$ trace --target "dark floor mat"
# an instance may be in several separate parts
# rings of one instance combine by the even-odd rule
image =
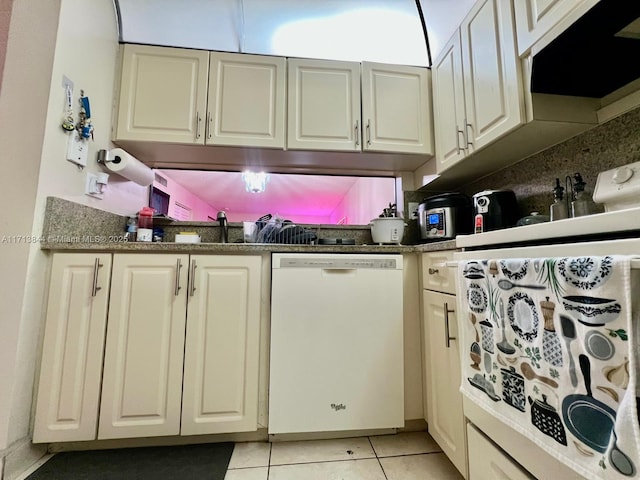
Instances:
[[[180,446],[133,448],[59,453],[28,477],[27,480],[224,480],[228,464],[234,448],[233,442]]]

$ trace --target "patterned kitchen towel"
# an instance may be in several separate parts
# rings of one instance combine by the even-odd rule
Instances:
[[[542,448],[588,479],[620,479],[640,475],[640,433],[636,385],[639,318],[632,315],[630,258],[625,256],[585,257],[502,259],[480,260],[460,262],[458,266],[458,315],[462,354],[462,393],[491,414],[532,440]]]

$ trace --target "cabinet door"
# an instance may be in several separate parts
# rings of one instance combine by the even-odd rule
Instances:
[[[452,261],[453,255],[453,251],[441,251],[437,252],[424,253],[421,255],[422,259],[422,284],[423,288],[440,292],[454,294],[456,293],[455,268],[447,267],[447,262]]]
[[[182,435],[236,432],[257,430],[260,310],[261,256],[213,256],[197,255],[191,257],[191,271],[195,273],[191,280],[187,320],[182,415]]]
[[[101,439],[179,434],[180,428],[181,394],[186,310],[186,291],[188,255],[116,254],[114,258],[106,344],[98,438]]]
[[[520,57],[539,39],[556,24],[580,3],[583,0],[518,0],[514,4],[518,52]]]
[[[435,142],[437,172],[440,173],[464,158],[466,154],[466,143],[464,130],[465,114],[464,84],[459,29],[445,46],[441,54],[436,60],[432,68],[433,82]]]
[[[471,424],[467,424],[469,459],[469,480],[532,480],[535,478],[531,475],[496,446]],[[560,474],[555,478],[561,478]]]
[[[466,120],[464,127],[470,152],[480,149],[522,124],[524,110],[521,92],[522,87],[520,66],[516,53],[512,14],[512,2],[508,0],[485,0],[476,4],[461,26],[462,58],[463,62]]]
[[[293,149],[359,151],[361,147],[360,82],[360,63],[302,59],[288,59],[288,118],[287,147]]]
[[[209,53],[205,51],[138,45],[125,45],[123,49],[122,69],[119,102],[115,140],[133,140],[204,144],[204,120],[206,104]]]
[[[48,300],[42,357],[35,416],[33,443],[91,440],[96,438],[105,331],[111,268],[111,254],[69,254],[54,254],[53,259]]]
[[[411,67],[362,62],[362,100],[363,150],[425,154],[434,154],[431,106],[431,71],[425,68]]]
[[[426,377],[428,397],[426,403],[428,428],[429,432],[462,475],[466,478],[466,449],[465,424],[462,406],[462,397],[459,391],[461,378],[457,324],[455,311],[456,305],[456,296],[423,290],[424,349],[426,360]]]
[[[215,52],[210,52],[210,63],[206,144],[222,145],[284,148],[285,86],[286,59],[282,57],[275,57]]]

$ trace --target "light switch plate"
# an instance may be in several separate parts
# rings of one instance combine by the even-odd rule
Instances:
[[[68,137],[67,152],[67,160],[72,162],[80,166],[85,167],[87,164],[89,146],[88,141],[80,137],[77,132],[73,131]]]

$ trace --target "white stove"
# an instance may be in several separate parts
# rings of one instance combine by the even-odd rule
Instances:
[[[564,239],[590,235],[620,234],[624,232],[638,231],[638,235],[640,239],[640,207],[626,209],[555,221],[491,231],[479,234],[465,235],[456,236],[456,248],[469,248],[502,244],[527,243],[557,239]]]

